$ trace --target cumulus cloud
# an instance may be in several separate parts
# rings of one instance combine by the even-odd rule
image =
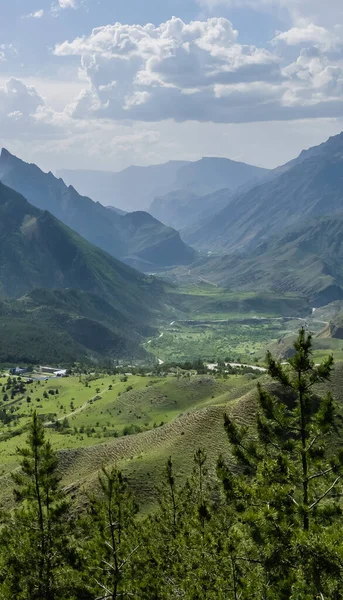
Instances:
[[[276,36],[272,50],[239,44],[238,33],[227,18],[214,18],[186,23],[176,17],[158,26],[125,25],[118,23],[94,29],[90,35],[63,42],[55,47],[56,56],[80,56],[82,73],[89,85],[68,109],[73,116],[79,118],[104,118],[116,120],[129,119],[147,121],[161,121],[166,119],[208,121],[228,123],[343,115],[343,108],[337,97],[341,84],[341,66],[324,51],[329,49],[330,36],[325,28],[313,25],[292,29]],[[303,48],[297,61],[288,64],[276,50],[275,45],[282,42],[288,45],[309,43],[308,49]]]
[[[175,17],[157,27],[151,24],[144,26],[115,24],[94,29],[91,35],[60,44],[54,49],[57,56],[77,55],[81,57],[82,70],[90,85],[89,89],[83,92],[73,107],[73,115],[80,117],[93,116],[117,119],[127,118],[154,121],[172,118],[183,121],[188,119],[229,121],[238,119],[238,106],[234,107],[232,102],[247,98],[246,89],[257,90],[257,97],[265,96],[261,88],[265,83],[267,90],[274,85],[281,84],[284,79],[277,56],[265,49],[238,43],[238,33],[227,19],[217,18],[186,23]],[[231,103],[226,99],[231,96]]]
[[[29,136],[34,139],[35,137],[39,138],[45,135],[55,136],[61,125],[61,117],[58,113],[56,114],[47,106],[43,98],[39,95],[34,87],[26,85],[23,81],[15,78],[10,78],[0,89],[0,126],[3,137],[25,136]]]

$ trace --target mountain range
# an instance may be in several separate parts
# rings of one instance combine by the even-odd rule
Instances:
[[[155,271],[167,272],[188,284],[195,280],[210,281],[238,293],[243,291],[272,292],[279,296],[290,293],[316,307],[343,300],[343,133],[316,147],[303,152],[298,158],[273,171],[260,173],[249,181],[240,182],[239,191],[233,192],[226,187],[201,196],[201,189],[210,190],[213,164],[202,162],[203,176],[197,175],[198,163],[172,163],[173,179],[185,185],[194,178],[188,189],[180,187],[153,203],[156,209],[164,209],[164,218],[182,229],[182,237],[197,248],[197,253],[182,240],[178,232],[144,211],[129,213],[106,207],[81,194],[50,173],[44,173],[35,165],[27,164],[3,149],[0,159],[0,237],[0,362],[41,362],[64,362],[145,355],[140,342],[155,334],[156,324],[181,310],[179,293],[168,294],[168,287],[163,281],[139,272],[129,265],[148,272]],[[225,166],[223,162],[216,175],[218,185],[225,183]],[[227,177],[234,181],[233,171],[228,170]]]
[[[298,225],[299,220],[336,214],[343,211],[342,191],[343,187],[343,133],[330,139],[325,143],[302,153],[298,158],[268,174],[265,180],[244,192],[233,196],[227,195],[227,205],[210,219],[184,231],[182,236],[185,241],[200,250],[215,252],[228,252],[245,251],[256,248],[258,244],[290,226]]]
[[[56,173],[67,183],[72,185],[81,193],[89,196],[102,203],[115,206],[125,211],[140,210],[147,210],[168,225],[172,224],[165,217],[160,201],[154,201],[155,198],[162,198],[172,192],[176,193],[175,201],[180,193],[184,195],[204,196],[221,189],[226,188],[232,193],[242,186],[252,181],[257,180],[266,175],[268,170],[223,158],[207,157],[195,162],[170,161],[164,164],[145,167],[132,166],[120,172],[84,171],[61,170]]]
[[[48,211],[87,240],[117,258],[144,271],[155,271],[161,268],[179,264],[187,264],[195,258],[195,252],[182,241],[178,232],[167,227],[144,211],[122,214],[79,194],[72,186],[67,187],[62,179],[58,179],[50,172],[46,174],[35,165],[26,163],[3,149],[0,158],[0,181],[22,194],[31,204],[40,209]]]

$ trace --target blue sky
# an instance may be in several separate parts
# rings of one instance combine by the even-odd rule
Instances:
[[[203,155],[224,156],[268,167],[276,166],[295,156],[303,148],[320,142],[343,129],[343,2],[337,0],[211,0],[3,0],[0,9],[0,120],[1,144],[27,160],[38,162],[44,169],[75,168],[121,169],[131,164],[152,164],[176,158],[195,160]]]

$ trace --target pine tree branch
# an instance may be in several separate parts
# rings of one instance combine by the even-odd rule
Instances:
[[[119,569],[120,571],[130,559],[134,553],[136,553],[138,549],[142,546],[143,542],[142,542],[134,548],[125,560],[120,564]]]
[[[298,502],[296,501],[294,497],[290,494],[288,495],[289,497],[293,502],[296,506],[299,506]]]
[[[333,483],[322,496],[321,496],[313,503],[309,506],[309,510],[311,510],[322,500],[329,494],[336,485],[341,478],[341,476],[340,476],[336,478],[336,479]]]
[[[312,480],[323,476],[333,471],[333,468],[329,468],[324,471],[319,472],[307,478],[307,481],[311,481]]]
[[[310,444],[306,449],[305,452],[309,452],[318,439],[322,434],[321,432],[317,434],[313,439]]]
[[[96,600],[105,600],[110,599],[112,595],[111,591],[102,584],[97,580],[95,580],[98,585],[104,590],[105,594],[105,595],[97,597]]]

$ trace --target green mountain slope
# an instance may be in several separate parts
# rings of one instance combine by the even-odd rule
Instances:
[[[29,352],[30,328],[40,332],[42,353],[49,350],[49,344],[58,347],[60,335],[65,336],[60,345],[66,350],[65,359],[89,352],[97,354],[114,353],[117,357],[121,349],[126,355],[142,341],[142,336],[150,335],[153,330],[150,325],[159,309],[159,303],[163,295],[163,285],[157,280],[139,273],[90,244],[51,215],[32,206],[21,195],[0,183],[0,295],[3,299],[0,315],[0,330],[6,341],[0,353],[0,360],[5,361],[25,353]],[[60,357],[64,352],[58,351]]]
[[[0,303],[0,363],[39,364],[45,363],[60,364],[70,364],[76,361],[98,360],[118,358],[144,357],[145,353],[140,347],[144,336],[154,334],[154,329],[147,323],[137,324],[134,319],[129,319],[110,304],[98,296],[79,290],[70,289],[64,290],[54,290],[38,289],[17,300],[5,300]]]
[[[330,139],[324,144],[303,153],[295,160],[267,176],[267,180],[244,193],[228,199],[228,205],[211,220],[188,232],[183,232],[183,239],[197,248],[218,251],[240,251],[254,248],[262,241],[290,226],[296,225],[300,219],[337,214],[343,211],[343,133]]]
[[[158,268],[191,262],[194,258],[194,251],[182,241],[178,232],[165,226],[146,213],[120,214],[87,197],[83,197],[72,187],[67,187],[61,179],[56,179],[52,173],[45,174],[35,165],[26,163],[3,149],[0,158],[0,181],[17,191],[27,198],[30,203],[43,210],[47,210],[64,223],[90,242],[104,250],[113,256],[147,271],[153,271]]]
[[[234,290],[269,290],[280,293],[291,292],[303,295],[309,299],[312,306],[322,306],[334,301],[343,299],[343,216],[325,217],[308,221],[302,221],[298,226],[288,229],[280,236],[261,243],[252,253],[241,255],[224,255],[198,261],[191,271],[192,277],[204,276],[214,282]],[[185,276],[189,278],[189,270]]]

